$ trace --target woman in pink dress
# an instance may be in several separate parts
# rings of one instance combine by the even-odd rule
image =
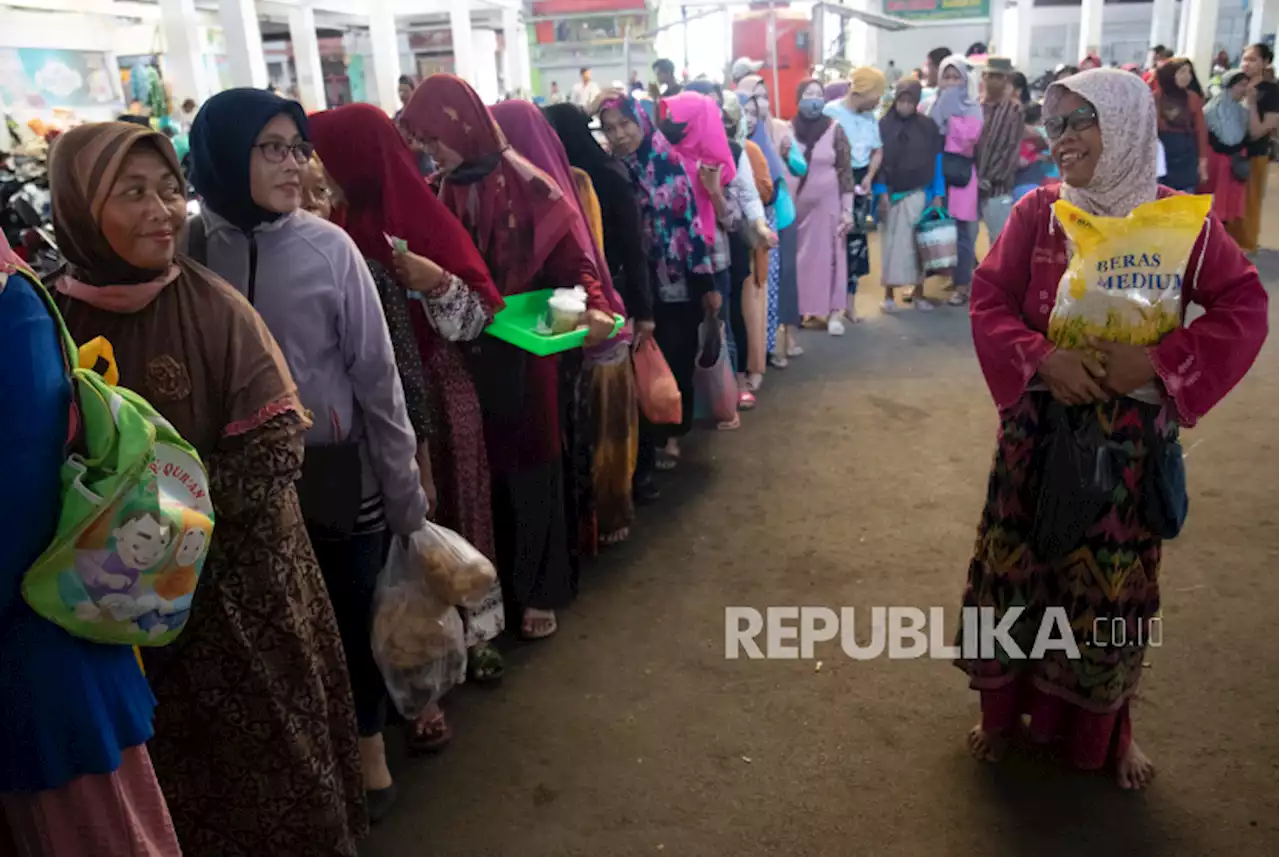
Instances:
[[[957,263],[952,272],[952,285],[955,291],[948,303],[952,305],[962,305],[967,302],[976,259],[975,248],[979,224],[978,185],[976,168],[977,148],[983,126],[983,114],[981,106],[969,96],[969,74],[967,61],[953,54],[940,65],[938,93],[928,112],[944,138],[942,161],[942,171],[947,184],[947,212],[957,223]],[[970,179],[964,184],[957,183],[953,177],[967,173]]]
[[[840,124],[822,113],[826,103],[823,84],[815,78],[801,82],[798,91],[798,114],[792,121],[793,139],[802,149],[808,169],[804,176],[787,178],[795,200],[797,232],[797,274],[800,314],[805,317],[825,319],[828,332],[837,335],[844,333],[841,317],[847,302],[847,264],[845,238],[853,223],[851,211],[856,184],[852,168],[850,144]]]

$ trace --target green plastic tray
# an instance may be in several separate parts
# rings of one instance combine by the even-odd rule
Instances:
[[[504,297],[505,307],[496,314],[494,321],[484,331],[489,334],[537,356],[548,356],[582,346],[589,331],[585,328],[561,334],[544,335],[537,332],[538,322],[545,314],[548,301],[554,292],[554,288]],[[609,338],[615,337],[626,321],[622,316],[615,314],[615,326]]]

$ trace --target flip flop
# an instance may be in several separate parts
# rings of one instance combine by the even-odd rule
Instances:
[[[492,686],[501,681],[505,671],[505,665],[501,653],[488,642],[477,644],[468,654],[467,673],[468,680],[478,684]]]
[[[527,608],[521,624],[521,639],[528,641],[535,641],[547,639],[555,635],[558,630],[558,625],[554,611],[548,611],[536,610],[531,612],[531,608]],[[536,630],[538,625],[542,625],[542,630]]]
[[[437,708],[436,715],[424,721],[406,723],[405,734],[406,746],[411,755],[425,755],[438,753],[447,747],[452,739],[452,733],[443,711]]]

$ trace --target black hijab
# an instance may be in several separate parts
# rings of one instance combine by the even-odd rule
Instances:
[[[264,126],[279,114],[286,114],[294,121],[303,139],[308,139],[307,118],[301,105],[264,90],[249,88],[238,88],[221,92],[206,101],[194,120],[190,134],[191,182],[196,191],[214,212],[241,230],[248,231],[261,224],[278,219],[282,215],[260,207],[252,199],[250,183],[250,163],[253,145]]]
[[[927,187],[933,178],[937,156],[942,149],[943,138],[935,123],[931,118],[916,111],[922,92],[920,82],[904,79],[897,84],[894,103],[880,120],[880,132],[883,144],[883,159],[877,179],[885,185],[891,193],[907,192]],[[913,105],[912,113],[905,119],[897,113],[896,103],[904,99]]]
[[[588,117],[580,108],[570,104],[558,104],[545,107],[542,112],[561,140],[571,165],[582,170],[588,174],[603,207],[607,210],[611,204],[634,204],[634,191],[630,175],[624,166],[603,150],[590,130]]]

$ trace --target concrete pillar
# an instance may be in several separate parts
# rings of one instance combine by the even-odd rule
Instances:
[[[1004,31],[1005,27],[1005,14],[1006,4],[1005,0],[991,0],[990,7],[990,35],[988,41],[988,54],[1007,57]]]
[[[486,28],[472,30],[472,54],[474,62],[471,76],[468,80],[483,102],[488,105],[496,103],[500,96],[497,71],[497,44],[496,31]]]
[[[1031,35],[1034,6],[1034,0],[1016,0],[1016,5],[1007,8],[1003,33],[1007,46],[1001,48],[1001,55],[1010,57],[1015,67],[1025,71],[1031,67]]]
[[[160,10],[166,50],[163,59],[165,78],[171,85],[175,112],[186,98],[192,98],[202,104],[216,89],[207,81],[201,49],[200,33],[193,0],[160,0]]]
[[[222,0],[218,3],[220,20],[224,31],[230,75],[233,86],[263,89],[269,84],[259,25],[254,0]]]
[[[390,114],[394,114],[399,108],[398,79],[401,74],[398,37],[391,0],[371,0],[369,7],[371,54],[375,88],[370,87],[369,99]]]
[[[1266,17],[1266,0],[1252,0],[1249,4],[1249,42],[1252,45],[1262,41],[1262,19]]]
[[[1152,11],[1152,17],[1149,41],[1149,46],[1163,45],[1173,50],[1176,42],[1178,19],[1178,10],[1176,0],[1154,0]]]
[[[309,6],[290,8],[288,21],[300,102],[307,111],[325,110],[327,105],[321,61],[316,30],[314,10]]]
[[[450,0],[449,13],[455,75],[473,84],[474,71],[473,54],[474,49],[470,16],[470,0]]]
[[[1073,64],[1093,52],[1101,54],[1102,42],[1103,11],[1104,7],[1103,0],[1083,0],[1081,8],[1081,20],[1078,49]]]
[[[1190,27],[1191,5],[1190,0],[1181,0],[1179,7],[1179,23],[1176,41],[1175,55],[1184,56],[1188,55],[1189,48],[1187,39]]]
[[[1197,69],[1211,69],[1220,4],[1218,0],[1184,0],[1190,7],[1189,19],[1185,46],[1183,54],[1191,60]]]
[[[519,80],[519,42],[525,38],[523,31],[519,23],[519,10],[505,6],[502,11],[502,21],[504,48],[502,58],[502,88],[509,93],[513,93],[522,86]]]

